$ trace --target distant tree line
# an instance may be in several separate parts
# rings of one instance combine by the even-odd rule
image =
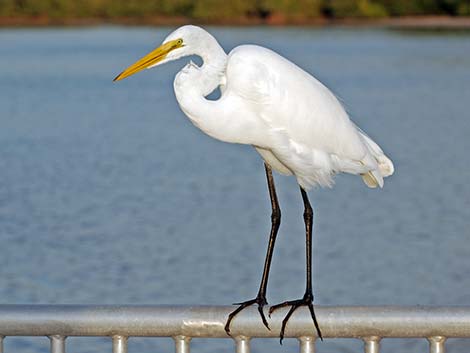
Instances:
[[[220,21],[247,18],[257,18],[261,19],[273,16],[280,16],[287,19],[340,18],[358,17],[374,18],[400,16],[441,15],[461,16],[470,15],[470,0],[229,0],[225,1],[219,0],[0,0],[0,16],[4,17],[25,16],[45,16],[55,18],[105,18],[162,16],[190,18],[203,21]]]

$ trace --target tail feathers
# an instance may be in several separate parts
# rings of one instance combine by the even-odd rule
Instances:
[[[367,148],[377,164],[377,168],[369,171],[361,175],[365,183],[368,187],[375,188],[378,186],[382,188],[383,186],[383,178],[392,175],[394,172],[394,166],[391,160],[387,157],[379,146],[366,134],[362,130],[358,128],[358,130]]]
[[[381,174],[375,170],[371,171],[366,172],[368,173],[361,174],[363,180],[366,185],[371,188],[375,188],[379,186],[381,189],[383,186],[383,178]]]
[[[376,156],[376,157],[378,164],[379,169],[383,177],[387,177],[393,174],[394,172],[394,166],[392,162],[389,158],[382,154],[381,156]]]

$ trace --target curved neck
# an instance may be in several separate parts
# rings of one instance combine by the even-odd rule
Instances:
[[[204,97],[208,95],[212,92],[219,86],[224,83],[225,75],[225,71],[227,59],[227,55],[222,51],[221,55],[215,55],[203,58],[203,63],[199,70],[199,75],[195,76],[195,79],[199,80],[200,92]]]
[[[201,95],[204,97],[208,95],[218,87],[223,82],[227,60],[227,54],[212,36],[207,38],[201,46],[196,49],[193,54],[202,58],[203,64],[199,67],[191,62],[184,67],[177,75],[174,82],[174,87],[177,99],[181,104],[180,100],[184,100],[184,97],[190,92]]]
[[[227,62],[227,55],[214,38],[210,37],[196,50],[192,53],[201,57],[203,61],[201,68],[191,62],[188,64],[176,75],[174,83],[174,90],[179,106],[192,123],[211,136],[218,139],[225,140],[227,139],[219,134],[220,130],[220,124],[224,123],[225,117],[223,112],[219,110],[220,105],[215,102],[204,98],[225,82],[225,70]]]

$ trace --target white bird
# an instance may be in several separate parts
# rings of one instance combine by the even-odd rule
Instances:
[[[260,288],[255,299],[239,303],[239,307],[229,315],[225,328],[230,335],[230,325],[235,316],[248,305],[257,304],[264,325],[270,329],[262,308],[267,304],[266,292],[272,255],[281,215],[273,180],[272,169],[284,175],[294,175],[298,182],[305,208],[304,217],[306,232],[306,290],[302,299],[289,301],[270,307],[269,314],[282,307],[289,306],[290,310],[283,320],[280,335],[282,341],[288,320],[299,306],[308,306],[318,335],[322,337],[314,312],[311,273],[312,231],[313,213],[306,191],[315,186],[332,186],[334,174],[342,172],[360,175],[368,187],[383,187],[383,178],[394,173],[393,164],[378,145],[350,120],[345,110],[333,93],[314,77],[272,50],[256,45],[242,45],[235,48],[227,55],[214,37],[202,28],[190,24],[179,28],[170,34],[160,46],[123,71],[114,80],[120,80],[144,69],[149,68],[190,55],[197,55],[203,59],[202,67],[190,62],[175,76],[174,91],[180,107],[194,125],[210,136],[221,141],[251,145],[258,151],[264,161],[272,208],[272,226]],[[219,86],[221,93],[220,98],[214,101],[205,98]]]

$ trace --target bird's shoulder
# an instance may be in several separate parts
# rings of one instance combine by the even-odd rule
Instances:
[[[272,50],[265,47],[253,44],[244,44],[236,47],[231,50],[229,54],[229,58],[240,56],[247,58],[251,56],[255,58],[261,56],[266,56],[279,55]]]
[[[233,92],[247,101],[258,104],[268,104],[273,101],[279,93],[278,89],[283,86],[278,83],[281,78],[279,61],[282,61],[282,57],[269,49],[255,45],[242,45],[233,49],[228,56],[226,71],[226,77],[227,87]]]
[[[258,45],[247,44],[238,46],[231,50],[228,56],[227,67],[227,71],[230,73],[239,73],[240,70],[247,71],[251,74],[258,73],[261,69],[261,73],[271,72],[275,73],[282,66],[289,65],[296,66],[294,64],[272,50]]]

